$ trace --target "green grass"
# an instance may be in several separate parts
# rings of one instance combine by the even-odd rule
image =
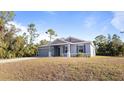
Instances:
[[[0,64],[0,80],[67,80],[65,81],[70,80],[68,81],[75,80],[113,80],[124,80],[124,58],[122,57],[94,57],[92,58],[43,58],[30,60],[22,62]]]

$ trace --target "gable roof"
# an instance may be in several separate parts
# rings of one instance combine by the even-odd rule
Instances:
[[[51,42],[51,46],[57,45],[61,45],[70,43],[71,44],[75,44],[80,43],[78,44],[83,43],[92,43],[89,41],[81,40],[73,37],[69,37],[67,38],[63,39],[65,38],[61,38],[55,39],[55,40]],[[42,46],[41,47],[49,46],[48,45],[50,44]]]
[[[83,42],[87,42],[85,40],[81,40],[73,37],[69,37],[64,40],[72,43]]]
[[[56,44],[63,44],[68,43],[68,42],[62,39],[58,39],[54,40],[51,44],[53,45]]]
[[[70,43],[70,44],[83,43],[92,43],[89,41],[87,41],[76,38],[72,37],[69,37],[65,39],[64,38],[60,38],[55,40],[51,43],[51,45],[55,45],[58,44],[56,45],[62,44],[66,44]]]

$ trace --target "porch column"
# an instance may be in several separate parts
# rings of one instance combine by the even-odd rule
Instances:
[[[68,57],[72,56],[70,54],[70,44],[68,44],[68,48],[67,57]]]
[[[49,46],[49,57],[51,57],[51,48]]]
[[[51,57],[51,40],[49,43],[49,49],[48,56]]]

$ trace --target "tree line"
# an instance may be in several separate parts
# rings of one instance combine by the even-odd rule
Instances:
[[[27,30],[26,34],[25,31],[22,35],[18,35],[18,31],[19,32],[23,31],[19,28],[18,28],[14,25],[9,22],[13,21],[14,17],[15,17],[15,13],[10,11],[9,12],[5,11],[0,11],[0,58],[7,58],[24,57],[28,57],[35,56],[37,55],[38,47],[42,45],[48,44],[48,41],[44,39],[45,40],[41,40],[38,44],[34,43],[38,36],[39,36],[39,32],[38,34],[35,24],[31,23],[27,25]],[[55,31],[51,29],[47,29],[49,30],[46,32],[50,37],[49,36],[50,40],[55,34]]]
[[[124,56],[124,44],[121,39],[118,35],[114,34],[112,36],[108,34],[108,36],[100,35],[95,38],[94,43],[94,44],[96,48],[96,53],[97,55],[110,56]]]
[[[36,53],[37,46],[33,44],[34,39],[37,37],[35,25],[33,24],[29,24],[27,27],[27,31],[29,35],[28,35],[25,33],[22,34],[24,35],[18,35],[16,34],[22,30],[20,28],[16,28],[15,25],[14,25],[10,23],[9,22],[13,20],[15,15],[14,12],[7,12],[1,11],[0,14],[0,58],[10,58],[19,57],[30,56],[34,56]],[[28,44],[28,40],[29,38],[30,42]]]

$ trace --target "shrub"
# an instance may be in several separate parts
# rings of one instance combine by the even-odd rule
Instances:
[[[77,55],[77,57],[83,57],[85,55],[81,52],[80,51]]]

